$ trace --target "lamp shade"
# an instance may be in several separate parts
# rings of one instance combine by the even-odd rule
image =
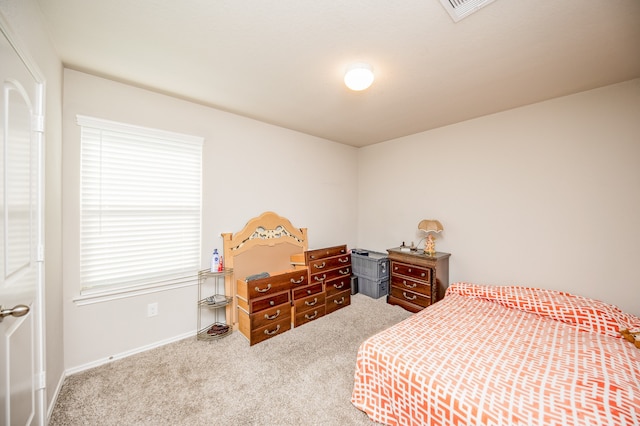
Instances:
[[[344,78],[344,82],[349,89],[356,91],[361,91],[370,87],[374,80],[373,68],[369,64],[363,63],[356,63],[349,66],[346,71]]]
[[[437,220],[430,219],[428,220],[423,220],[419,223],[418,228],[420,230],[427,232],[440,232],[444,229],[443,228],[442,224]]]

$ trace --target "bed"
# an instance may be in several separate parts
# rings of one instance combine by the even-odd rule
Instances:
[[[504,287],[457,283],[450,285],[443,300],[363,342],[357,356],[352,403],[376,422],[394,425],[640,425],[640,350],[619,335],[622,329],[637,329],[640,325],[640,319],[609,304],[562,292],[514,286]]]

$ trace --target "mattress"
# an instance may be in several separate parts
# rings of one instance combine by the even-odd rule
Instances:
[[[450,286],[444,299],[398,324],[366,340],[358,351],[351,402],[376,422],[393,425],[633,425],[640,422],[640,350],[619,336],[619,328],[640,327],[640,319],[604,303],[562,292],[513,286],[501,287],[457,283]]]

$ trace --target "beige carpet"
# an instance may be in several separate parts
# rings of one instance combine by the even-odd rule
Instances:
[[[379,331],[408,317],[410,312],[384,303],[386,298],[374,299],[356,293],[350,306],[251,347],[243,336],[237,332],[221,340],[206,342],[190,338],[120,360],[66,378],[50,421],[50,425],[349,425],[373,425],[368,417],[350,403],[357,349],[363,340]]]

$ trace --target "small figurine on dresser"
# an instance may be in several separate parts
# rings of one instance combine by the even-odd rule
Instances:
[[[439,233],[443,230],[443,226],[438,220],[432,219],[425,219],[420,222],[418,226],[419,230],[427,234],[425,241],[425,245],[424,252],[427,256],[431,257],[435,256],[436,252],[435,247],[435,239],[431,233]]]
[[[432,235],[430,234],[429,234],[426,239],[424,251],[426,255],[433,256],[435,253],[435,241]]]

